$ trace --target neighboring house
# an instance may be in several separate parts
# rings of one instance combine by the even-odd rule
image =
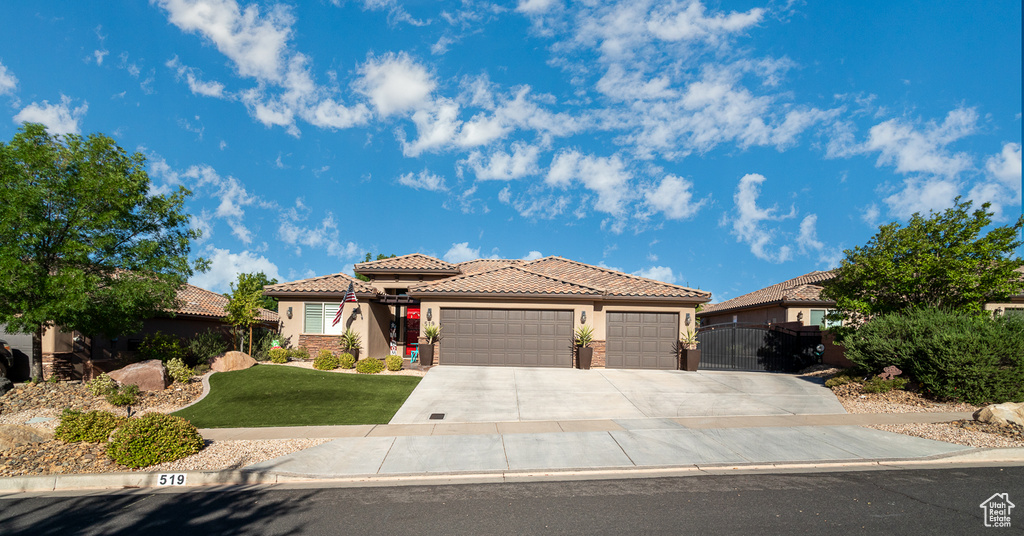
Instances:
[[[137,333],[111,340],[99,335],[91,337],[76,331],[65,331],[55,326],[44,331],[42,349],[44,373],[47,377],[54,372],[66,379],[88,379],[102,371],[111,371],[121,354],[136,351],[145,336],[158,331],[188,339],[209,329],[222,332],[226,337],[230,337],[230,326],[224,322],[225,313],[224,308],[229,301],[228,297],[186,283],[177,294],[179,306],[171,315],[143,320],[143,329]],[[17,380],[28,379],[28,359],[31,354],[31,334],[8,334],[0,328],[0,337],[9,341],[15,349]],[[260,308],[259,315],[260,326],[272,329],[279,329],[279,318],[276,312]]]
[[[1005,301],[985,303],[985,309],[996,312],[998,314],[1011,314],[1024,315],[1024,290],[1019,295],[1012,296]],[[1024,265],[1016,270],[1024,279]]]
[[[349,327],[361,336],[364,356],[381,357],[389,353],[391,340],[406,357],[420,341],[423,327],[429,322],[440,324],[443,333],[435,359],[435,364],[509,366],[573,367],[572,337],[575,328],[585,324],[594,328],[594,367],[672,369],[678,366],[677,350],[680,331],[695,324],[695,307],[710,300],[709,292],[673,285],[557,257],[534,260],[483,259],[454,264],[421,254],[415,254],[356,264],[355,272],[370,279],[369,283],[341,273],[264,287],[265,294],[279,299],[283,340],[314,352],[323,348],[338,351],[339,334]],[[341,322],[332,326],[339,304],[351,283],[359,303],[344,305]]]
[[[814,271],[807,274],[722,302],[706,306],[697,314],[702,326],[725,323],[777,324],[798,322],[805,326],[824,326],[826,313],[836,305],[835,301],[824,299],[820,296],[822,289],[822,283],[834,277],[834,271]]]

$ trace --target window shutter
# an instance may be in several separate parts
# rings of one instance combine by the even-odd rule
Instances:
[[[317,334],[323,333],[323,317],[324,315],[322,303],[305,303],[304,328],[304,333]]]

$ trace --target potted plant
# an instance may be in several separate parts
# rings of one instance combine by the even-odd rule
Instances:
[[[697,347],[699,343],[696,332],[692,330],[688,330],[680,334],[680,351],[681,355],[680,369],[688,371],[697,371],[700,359],[700,351]]]
[[[420,362],[422,366],[432,366],[434,357],[434,344],[441,340],[441,326],[428,322],[424,327],[423,333],[424,343],[418,346]]]
[[[361,348],[361,340],[359,334],[350,328],[347,328],[340,338],[340,345],[342,352],[351,354],[357,361],[359,357],[359,351]]]
[[[593,341],[593,330],[591,326],[587,325],[583,325],[575,330],[574,337],[574,345],[576,349],[578,360],[578,367],[581,369],[590,369],[592,364],[593,350],[590,345]]]

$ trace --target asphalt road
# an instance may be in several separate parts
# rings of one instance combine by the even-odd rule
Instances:
[[[447,486],[289,489],[274,487],[222,490],[187,489],[172,493],[147,491],[71,497],[27,496],[0,500],[0,535],[128,534],[188,536],[206,534],[419,534],[637,534],[769,534],[814,533],[925,534],[1024,533],[1024,467],[897,470],[837,473],[701,476],[674,478]],[[980,504],[995,493],[1008,493],[1009,501],[1022,505],[1011,513],[1011,529],[985,528]]]

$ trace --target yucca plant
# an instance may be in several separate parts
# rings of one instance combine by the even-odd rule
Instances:
[[[575,330],[574,337],[574,345],[582,347],[588,347],[593,341],[593,328],[589,325],[583,325]]]
[[[441,339],[441,326],[437,324],[427,323],[424,328],[424,336],[427,344],[433,344],[437,342]]]
[[[341,336],[340,345],[341,349],[346,351],[357,350],[361,349],[361,340],[358,334],[349,327]]]

